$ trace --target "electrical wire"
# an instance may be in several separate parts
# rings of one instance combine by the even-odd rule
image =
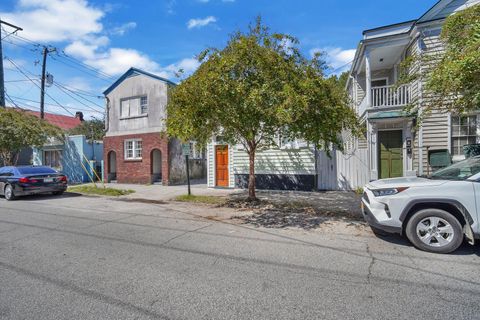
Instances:
[[[76,98],[71,94],[65,90],[61,87],[57,85],[54,83],[58,89],[68,96],[84,106],[91,110],[95,112],[100,112],[97,110]]]
[[[96,74],[87,73],[90,75],[109,82],[115,79],[115,77],[104,72],[92,66],[73,57],[68,55],[62,51],[61,54],[57,52],[57,57],[65,58],[66,60],[92,72]],[[38,47],[41,46],[46,46],[44,45],[13,33],[12,37]],[[73,68],[80,70],[80,69],[73,66],[65,61],[57,59],[54,59]]]
[[[38,101],[26,98],[11,96],[12,99],[25,101],[35,103],[41,103]],[[96,112],[95,113],[104,115],[103,114],[103,112],[90,110],[85,109],[76,107],[74,108],[72,107],[71,109],[75,111]],[[45,105],[56,107],[58,107],[58,105],[49,103],[45,103]]]
[[[65,90],[71,93],[88,102],[102,109],[103,111],[104,107],[103,105],[100,105],[86,98],[72,90],[71,90],[64,86],[59,84],[60,83],[54,82],[54,85],[61,89]]]
[[[14,67],[18,69],[23,75],[33,83],[41,90],[41,87],[24,72],[9,58],[8,57],[4,57],[11,62]],[[57,105],[63,109],[68,113],[73,116],[75,115],[67,109],[67,108],[62,105],[45,91],[44,92],[45,96],[46,95],[57,104]]]

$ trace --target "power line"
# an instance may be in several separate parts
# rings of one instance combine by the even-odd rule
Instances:
[[[6,99],[10,101],[12,103],[13,103],[14,106],[18,107],[18,106],[8,94],[9,93],[5,92]]]
[[[115,77],[98,69],[83,62],[73,57],[68,55],[63,51],[62,52],[63,56],[61,57],[64,57],[76,63],[94,71],[104,76],[105,77],[113,80]]]
[[[59,86],[55,84],[59,90],[66,94],[67,95],[71,98],[73,99],[84,106],[95,112],[99,112],[98,110],[84,103],[78,99],[76,98],[65,90]]]
[[[62,55],[58,54],[57,53],[57,57],[61,58],[65,58],[69,61],[86,69],[92,71],[96,73],[96,74],[92,76],[95,76],[103,80],[107,80],[111,81],[111,80],[115,79],[115,77],[104,72],[99,69],[92,66],[71,56],[67,55],[64,51],[62,51]],[[29,43],[35,46],[44,46],[43,44],[39,43],[18,35],[12,35],[13,37],[25,42]],[[54,59],[61,62],[74,68],[71,64],[67,64],[65,61]],[[101,76],[103,77],[99,77],[99,75]],[[93,74],[88,73],[91,75]]]
[[[2,40],[5,38],[2,38],[2,31],[3,29],[2,24],[6,25],[15,29],[14,33],[15,32],[19,30],[23,30],[23,29],[17,26],[7,22],[0,19],[0,107],[5,105],[5,91],[4,78],[3,59],[3,55]],[[6,36],[13,34],[11,33]]]
[[[25,82],[30,80],[25,79],[21,79],[19,80],[8,80],[3,82],[7,83],[20,82]]]
[[[102,109],[103,111],[104,107],[105,106],[101,105],[97,104],[97,103],[90,100],[84,97],[80,94],[76,92],[75,91],[70,89],[63,85],[59,84],[59,83],[54,81],[54,85],[55,85],[58,87],[64,88],[63,89],[68,91],[82,99]]]
[[[67,84],[56,81],[53,81],[67,89],[71,90],[69,91],[74,91],[78,93],[79,94],[96,98],[101,99],[103,99],[103,96],[81,89],[68,85]]]
[[[34,80],[30,79],[30,77],[19,68],[10,58],[6,57],[6,59],[10,61],[14,67],[15,67],[28,79],[33,83],[40,89],[42,88],[37,84],[36,84]],[[72,113],[51,96],[47,93],[45,92],[46,95],[52,100],[60,107],[66,111],[68,113],[73,116],[75,115]]]
[[[72,68],[76,70],[84,73],[97,78],[104,81],[109,83],[112,81],[107,78],[103,77],[102,77],[94,73],[91,72],[93,71],[86,71],[90,69],[81,69],[74,65],[58,58],[61,56],[53,57],[55,56],[51,56],[52,59],[63,64]]]
[[[65,108],[69,108],[75,111],[96,112],[94,113],[102,114],[103,116],[103,112],[98,111],[90,110],[85,109],[76,107],[75,108],[71,107],[67,107]],[[39,101],[37,101],[30,99],[20,97],[12,96],[10,97],[16,100],[20,100],[35,103],[39,103]],[[49,106],[58,107],[58,105],[49,103],[45,103],[45,105]],[[35,107],[38,109],[39,109],[39,107]]]

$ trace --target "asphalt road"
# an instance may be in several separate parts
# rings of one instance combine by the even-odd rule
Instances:
[[[37,197],[11,202],[0,199],[0,319],[426,319],[480,319],[480,246],[465,246],[454,255],[436,255],[418,251],[399,237],[375,238],[372,234],[349,227],[311,231],[258,229],[199,218],[166,205],[131,203],[93,198],[65,196],[61,198]]]

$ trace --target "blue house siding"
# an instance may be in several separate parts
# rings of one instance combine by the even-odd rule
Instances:
[[[33,165],[46,165],[45,160],[45,151],[54,150],[59,150],[61,153],[61,164],[62,168],[60,171],[67,176],[70,183],[82,183],[90,181],[89,174],[91,175],[90,170],[90,166],[85,158],[86,157],[89,161],[96,160],[98,166],[101,166],[101,161],[103,161],[103,142],[94,142],[93,144],[87,140],[85,136],[81,135],[74,136],[68,136],[65,142],[46,145],[41,148],[33,148]],[[85,171],[86,168],[89,172],[88,175]]]

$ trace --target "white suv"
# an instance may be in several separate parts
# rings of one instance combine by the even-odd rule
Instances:
[[[422,250],[439,253],[448,253],[454,251],[463,243],[464,235],[472,245],[475,238],[480,239],[479,213],[480,209],[480,155],[457,163],[434,173],[431,178],[408,177],[377,180],[366,185],[362,200],[362,208],[365,219],[376,233],[386,232],[406,235],[414,246]]]

